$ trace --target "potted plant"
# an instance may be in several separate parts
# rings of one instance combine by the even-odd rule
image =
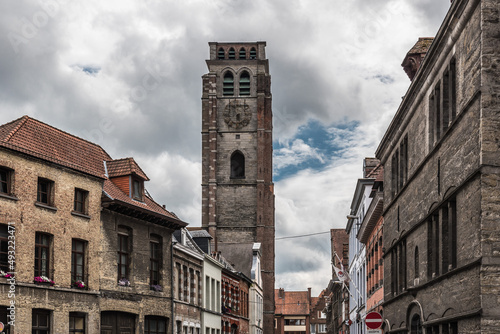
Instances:
[[[72,282],[72,287],[79,289],[86,289],[87,287],[83,281],[81,280],[77,280]]]
[[[126,278],[122,278],[118,281],[118,285],[121,286],[129,287],[130,285],[130,281]]]
[[[36,276],[38,277],[34,277],[34,283],[37,284],[44,285],[48,285],[52,286],[56,283],[54,281],[45,276]]]

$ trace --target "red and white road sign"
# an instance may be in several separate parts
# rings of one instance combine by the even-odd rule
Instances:
[[[379,312],[371,312],[367,314],[365,320],[366,327],[369,329],[377,329],[381,327],[383,322],[383,319]]]

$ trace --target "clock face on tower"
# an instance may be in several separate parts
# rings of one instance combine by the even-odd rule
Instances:
[[[223,114],[225,123],[231,128],[240,129],[248,125],[251,119],[251,115],[250,108],[243,100],[243,102],[236,100],[228,103],[224,110]]]

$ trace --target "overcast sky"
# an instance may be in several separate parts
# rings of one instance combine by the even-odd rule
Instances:
[[[153,197],[192,226],[201,225],[201,76],[207,72],[205,61],[209,56],[208,41],[266,41],[272,81],[274,124],[274,175],[276,199],[276,237],[281,237],[326,232],[331,228],[344,228],[357,178],[362,177],[362,159],[373,154],[410,83],[400,64],[406,53],[420,37],[431,37],[435,35],[450,5],[450,0],[298,0],[252,1],[230,0],[86,0],[0,1],[0,124],[27,115],[99,144],[114,158],[134,156],[151,180],[146,186]],[[331,276],[329,235],[321,235],[276,241],[276,286],[291,290],[305,290],[311,286],[315,295],[326,287]]]

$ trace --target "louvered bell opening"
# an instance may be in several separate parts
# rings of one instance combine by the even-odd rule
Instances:
[[[229,59],[236,59],[235,52],[235,51],[232,47],[229,51]]]
[[[250,59],[256,59],[257,57],[257,53],[255,49],[256,48],[252,48],[250,52]]]
[[[243,48],[239,50],[239,59],[246,59],[246,50]]]
[[[218,51],[218,59],[220,60],[225,59],[225,53],[223,49],[221,47]]]
[[[240,95],[250,95],[250,78],[248,74],[242,74],[242,77],[241,75],[239,85],[240,87]]]
[[[224,76],[223,83],[223,95],[234,95],[234,83],[233,76],[230,74],[228,74]]]

